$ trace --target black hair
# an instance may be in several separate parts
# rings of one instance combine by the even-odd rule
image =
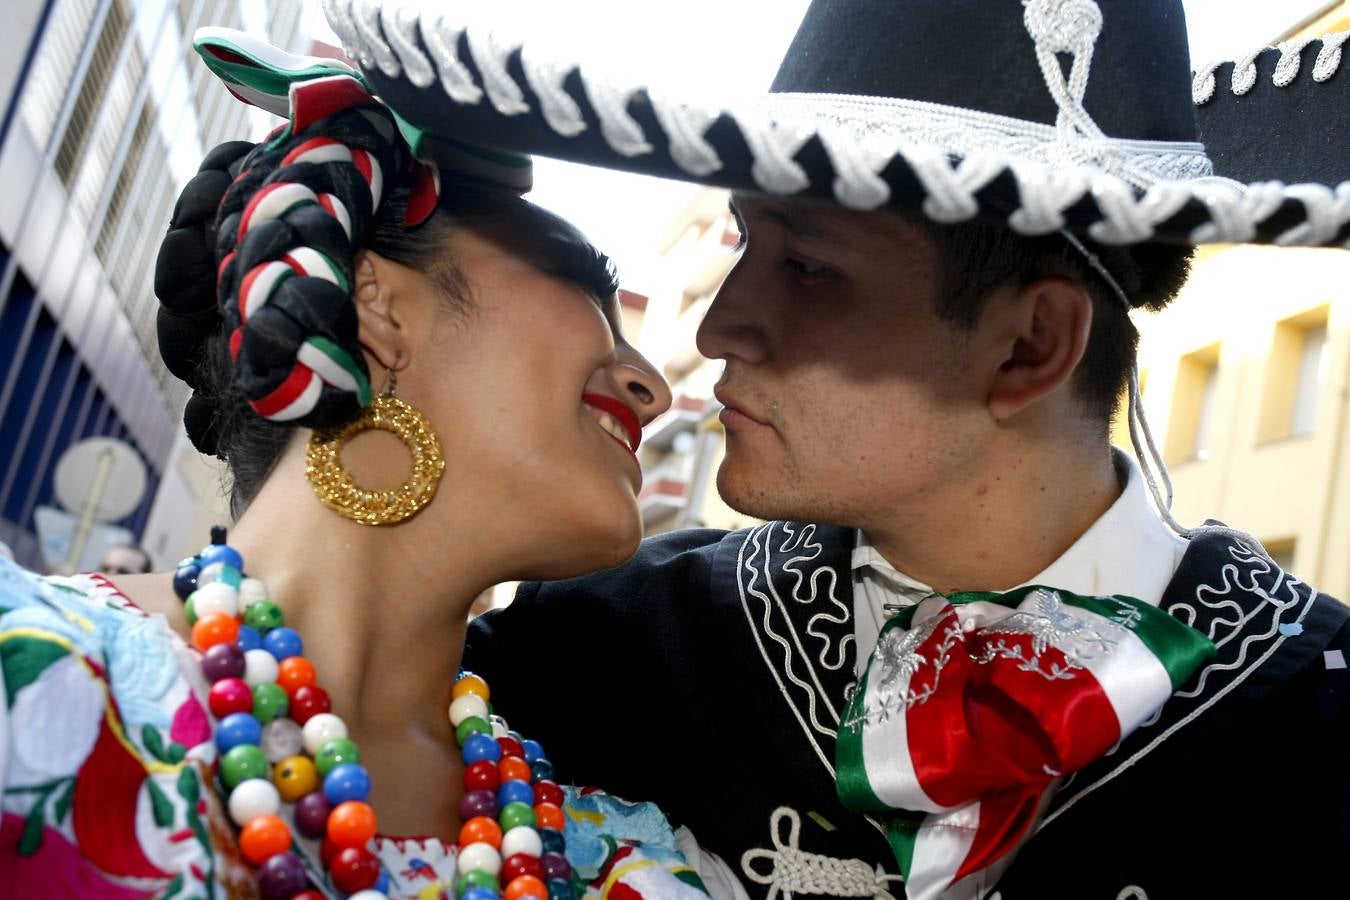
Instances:
[[[1139,334],[1115,292],[1063,235],[1024,237],[996,224],[974,223],[942,226],[924,222],[922,227],[936,243],[939,254],[939,292],[936,311],[940,318],[967,330],[973,330],[994,292],[1004,286],[1022,287],[1041,277],[1057,274],[1074,278],[1086,287],[1093,301],[1093,318],[1087,346],[1072,383],[1079,399],[1104,436],[1118,407],[1136,357]],[[1114,248],[1083,240],[1084,245],[1112,275],[1133,307],[1157,311],[1165,307],[1183,286],[1189,274],[1193,248],[1153,243]]]

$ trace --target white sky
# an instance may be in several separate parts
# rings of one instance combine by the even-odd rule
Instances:
[[[725,100],[729,95],[766,90],[809,0],[565,0],[460,0],[471,16],[482,15],[497,28],[560,60],[582,60],[591,69],[613,67],[624,79],[673,86],[687,95]],[[641,293],[664,229],[696,190],[689,185],[536,158],[533,200],[573,221],[618,264],[626,286]],[[1193,61],[1234,58],[1273,39],[1328,7],[1337,0],[1185,0]],[[317,38],[324,32],[321,17],[316,16],[313,32]]]

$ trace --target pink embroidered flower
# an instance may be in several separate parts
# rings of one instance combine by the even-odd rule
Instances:
[[[21,897],[37,900],[44,898],[83,898],[87,900],[148,900],[154,893],[121,886],[105,879],[58,830],[45,828],[39,850],[29,856],[18,855],[17,846],[24,829],[24,818],[6,812],[0,825],[0,897]]]
[[[191,748],[210,739],[211,733],[209,719],[193,692],[189,691],[188,696],[174,713],[170,733],[170,740],[179,744],[186,748]]]

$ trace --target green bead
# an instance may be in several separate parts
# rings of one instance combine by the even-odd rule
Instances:
[[[270,600],[262,600],[249,605],[244,614],[245,623],[264,634],[272,629],[284,626],[284,617],[278,605]]]
[[[265,682],[252,687],[253,701],[252,713],[260,723],[265,724],[287,714],[289,706],[289,698],[284,689],[274,682]]]
[[[357,744],[348,738],[335,738],[323,744],[315,758],[315,765],[320,777],[326,777],[333,768],[342,763],[359,763],[360,756]]]
[[[534,811],[529,805],[519,802],[509,802],[501,810],[499,816],[499,823],[504,833],[515,827],[523,826],[536,827],[536,817]]]
[[[472,887],[484,887],[496,892],[500,892],[500,885],[497,877],[482,869],[476,869],[462,875],[458,883],[458,893],[462,894]]]
[[[471,735],[478,733],[486,734],[491,738],[492,732],[491,725],[485,720],[477,716],[469,716],[460,723],[456,730],[456,741],[461,747]]]
[[[270,778],[269,765],[263,752],[258,746],[250,744],[240,744],[230,749],[221,760],[221,776],[227,788],[231,789],[246,780],[253,778]]]
[[[190,594],[184,604],[184,610],[187,621],[190,626],[195,624],[197,620],[197,616],[195,612],[195,605],[193,596]]]

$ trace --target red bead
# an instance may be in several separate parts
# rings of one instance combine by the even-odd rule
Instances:
[[[534,808],[538,828],[548,828],[560,831],[564,831],[564,820],[562,811],[560,807],[551,803],[537,803]]]
[[[306,658],[302,656],[294,656],[280,661],[276,681],[286,692],[289,697],[293,698],[298,690],[303,687],[311,687],[315,685],[317,675],[314,665]]]
[[[544,873],[542,864],[538,858],[524,853],[518,853],[506,858],[502,863],[501,880],[509,883],[522,876],[528,876],[538,879],[542,879]]]
[[[307,889],[292,896],[289,900],[325,900],[324,896],[316,890],[311,889]]]
[[[535,803],[550,803],[562,807],[564,800],[564,795],[561,789],[555,782],[548,780],[541,780],[533,784]]]
[[[504,736],[496,739],[502,751],[503,757],[515,757],[524,758],[524,749],[521,742],[509,736]]]
[[[363,847],[346,847],[333,857],[328,867],[333,883],[343,892],[349,894],[372,887],[379,878],[380,864],[377,858],[369,851]]]
[[[489,760],[484,759],[474,762],[466,769],[464,777],[464,784],[466,791],[479,790],[487,790],[495,792],[500,786],[500,778],[497,765]]]
[[[219,720],[232,713],[252,711],[253,697],[251,689],[243,679],[232,677],[215,682],[209,690],[208,703],[214,716]]]
[[[331,712],[331,700],[325,690],[315,685],[299,686],[290,697],[289,717],[302,726],[314,715]]]
[[[534,897],[540,900],[548,900],[548,891],[546,885],[539,878],[528,875],[522,875],[510,881],[503,892],[503,900],[522,900],[526,897]]]
[[[320,853],[321,861],[325,868],[329,867],[336,854],[345,848],[333,842],[329,837],[324,837],[321,842],[320,847]]]
[[[500,777],[503,781],[516,780],[529,784],[532,774],[530,765],[522,757],[504,756],[497,765]]]

